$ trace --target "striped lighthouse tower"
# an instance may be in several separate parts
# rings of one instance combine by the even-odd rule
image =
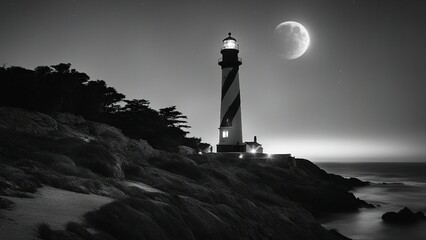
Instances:
[[[221,51],[222,56],[217,63],[221,66],[222,72],[221,108],[220,115],[219,140],[217,147],[217,152],[245,152],[245,145],[242,141],[241,104],[239,82],[239,67],[242,63],[241,58],[238,57],[239,47],[235,38],[231,37],[231,32],[229,36],[223,40]]]

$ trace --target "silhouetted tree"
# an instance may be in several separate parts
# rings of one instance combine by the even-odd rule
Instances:
[[[70,63],[64,64],[66,63],[61,63],[57,65],[52,65],[51,67],[55,69],[56,72],[62,74],[67,73],[71,72],[70,71],[71,64]]]
[[[103,106],[104,112],[110,113],[118,111],[120,108],[121,107],[117,104],[115,103],[121,102],[125,97],[125,95],[117,92],[115,88],[111,87],[107,87],[105,92],[104,93],[104,99]]]
[[[185,116],[180,112],[176,110],[176,106],[170,106],[172,107],[168,107],[160,109],[160,114],[166,122],[168,127],[173,127],[182,129],[183,128],[190,128],[190,126],[186,125],[187,123],[187,116]]]
[[[192,137],[189,137],[185,138],[183,145],[196,149],[198,151],[209,151],[209,149],[211,145],[207,143],[203,143],[201,138]]]
[[[131,100],[125,100],[123,101],[127,104],[121,109],[121,111],[126,112],[133,113],[137,113],[147,111],[149,108],[150,110],[149,106],[150,102],[148,100],[142,99],[135,99]]]
[[[43,77],[51,73],[52,72],[52,68],[47,66],[40,66],[35,68],[36,75]]]
[[[154,147],[170,151],[177,151],[179,145],[186,145],[195,148],[202,146],[201,139],[197,138],[186,138],[188,131],[182,130],[190,128],[187,124],[187,117],[177,110],[175,106],[163,108],[158,111],[151,108],[148,100],[142,99],[124,100],[125,96],[112,87],[107,86],[106,82],[102,80],[92,81],[86,73],[79,72],[71,67],[71,63],[61,63],[56,65],[37,67],[33,70],[13,66],[7,68],[4,64],[0,69],[0,106],[7,106],[18,107],[47,113],[56,112],[69,112],[81,115],[87,119],[104,122],[121,129],[125,135],[137,139],[145,139]],[[124,102],[125,106],[120,106],[119,102]]]

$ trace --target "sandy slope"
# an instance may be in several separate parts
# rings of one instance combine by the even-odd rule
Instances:
[[[82,194],[66,191],[50,187],[43,187],[38,190],[33,199],[10,197],[4,197],[16,203],[15,207],[11,210],[0,210],[0,240],[20,240],[37,239],[37,225],[43,222],[47,223],[54,229],[63,229],[66,223],[70,221],[81,221],[84,213],[88,212],[114,200],[104,196]]]

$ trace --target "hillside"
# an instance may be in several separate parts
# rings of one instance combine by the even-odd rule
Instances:
[[[36,197],[39,190],[52,187],[81,194],[109,197],[116,200],[84,215],[84,220],[67,224],[66,230],[52,226],[42,225],[39,232],[44,239],[231,239],[331,239],[347,239],[335,232],[326,230],[313,218],[324,213],[354,211],[361,207],[370,207],[367,203],[354,197],[348,190],[367,184],[355,179],[345,179],[339,176],[328,174],[307,160],[273,156],[269,159],[244,158],[239,160],[238,155],[216,154],[191,155],[172,153],[152,148],[146,141],[131,139],[122,134],[120,130],[105,124],[94,122],[72,114],[62,113],[49,115],[16,108],[0,107],[0,196],[0,207],[7,208],[0,210],[0,221],[7,221],[2,213],[14,210],[13,199]],[[39,223],[48,222],[40,219]]]

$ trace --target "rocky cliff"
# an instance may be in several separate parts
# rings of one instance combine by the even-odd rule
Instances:
[[[326,173],[307,160],[276,156],[269,159],[240,159],[236,156],[224,154],[176,154],[154,149],[144,140],[132,140],[123,135],[120,130],[104,124],[88,121],[78,116],[61,113],[48,115],[14,108],[0,108],[0,195],[28,197],[44,185],[82,193],[90,193],[113,197],[116,201],[86,215],[85,221],[67,229],[67,239],[346,239],[337,233],[328,231],[316,222],[314,215],[325,213],[355,210],[369,205],[363,201],[355,198],[349,191],[352,187],[361,186],[363,182]],[[61,234],[50,234],[51,238],[61,239]]]

